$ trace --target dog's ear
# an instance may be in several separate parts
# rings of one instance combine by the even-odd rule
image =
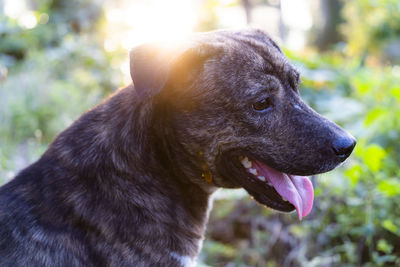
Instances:
[[[130,53],[130,72],[135,88],[140,96],[154,95],[160,92],[168,79],[171,64],[174,57],[173,55],[173,51],[166,51],[160,45],[146,44],[132,49]]]
[[[173,70],[178,61],[180,66],[184,65],[187,67],[184,71],[188,72],[189,68],[194,66],[188,66],[195,63],[198,64],[206,59],[214,49],[209,44],[195,45],[184,45],[172,47],[164,46],[156,44],[147,44],[136,47],[130,51],[130,73],[136,90],[140,96],[145,97],[157,95],[164,87],[170,78],[171,73],[177,73]],[[185,74],[181,73],[182,77]]]

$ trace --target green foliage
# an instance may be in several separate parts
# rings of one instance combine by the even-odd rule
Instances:
[[[39,20],[39,24],[32,29],[26,29],[18,25],[14,20],[0,15],[0,69],[8,68],[8,76],[0,82],[0,176],[3,181],[13,176],[16,170],[20,169],[38,158],[55,135],[65,128],[84,111],[98,103],[119,86],[122,79],[121,71],[111,68],[110,60],[116,60],[121,59],[121,54],[117,52],[113,54],[106,53],[103,49],[103,42],[96,28],[100,25],[102,10],[99,2],[90,4],[93,1],[38,1],[38,9],[34,11]],[[40,17],[44,14],[50,14],[48,22],[41,24]],[[73,7],[79,3],[87,8],[78,11]]]
[[[348,42],[348,52],[354,56],[366,56],[368,52],[369,54],[381,56],[381,60],[392,60],[394,59],[389,57],[391,52],[386,50],[390,50],[391,44],[394,41],[398,42],[400,34],[400,8],[397,0],[358,0],[354,1],[347,1],[345,5],[344,14],[347,23],[342,26],[342,32],[346,35]],[[389,55],[384,55],[388,51]],[[398,63],[398,58],[396,60]]]

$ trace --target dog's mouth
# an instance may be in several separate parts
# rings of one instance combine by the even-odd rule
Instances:
[[[259,161],[240,156],[239,159],[242,165],[251,176],[251,182],[255,182],[260,185],[260,189],[256,191],[257,197],[252,194],[252,190],[248,190],[258,201],[272,208],[282,211],[291,211],[295,208],[298,214],[300,220],[309,214],[312,208],[314,195],[311,181],[306,177],[287,174],[276,170]],[[243,183],[246,190],[246,186],[247,180]]]
[[[258,160],[246,156],[230,155],[230,164],[223,168],[229,172],[229,177],[242,187],[256,200],[262,204],[279,211],[290,212],[296,209],[298,216],[300,220],[311,212],[314,196],[314,190],[311,182],[307,177],[288,174],[279,171]]]

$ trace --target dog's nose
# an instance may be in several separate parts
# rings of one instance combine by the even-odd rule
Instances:
[[[337,138],[333,143],[332,148],[337,156],[342,159],[345,160],[352,152],[356,144],[356,140],[351,136],[342,136],[344,137]]]

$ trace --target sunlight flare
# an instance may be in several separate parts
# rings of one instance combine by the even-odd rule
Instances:
[[[138,3],[126,4],[124,8],[116,7],[110,9],[106,15],[108,21],[111,25],[109,35],[111,39],[117,39],[124,49],[129,49],[137,45],[148,42],[157,41],[169,41],[183,38],[192,32],[196,22],[196,13],[193,1],[175,0],[168,1],[154,0],[144,3]],[[116,47],[116,41],[111,40],[105,44],[105,48],[111,49]]]

